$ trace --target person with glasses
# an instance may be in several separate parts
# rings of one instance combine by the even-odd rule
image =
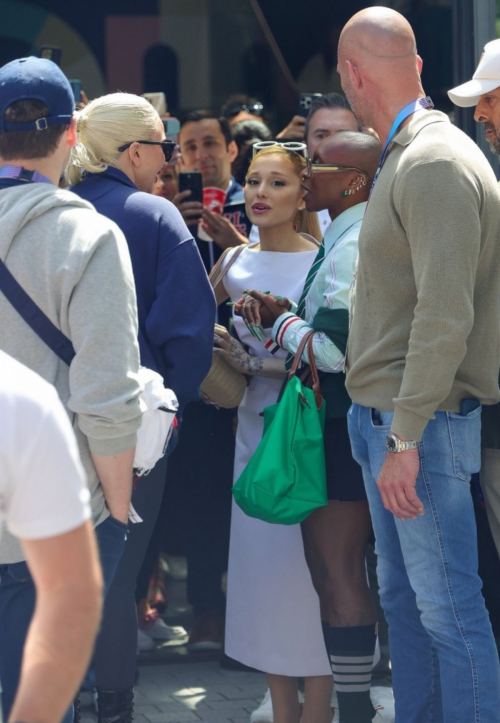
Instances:
[[[234,502],[232,508],[230,554],[229,559],[225,650],[228,655],[242,663],[267,672],[273,697],[276,723],[293,723],[289,708],[295,707],[294,713],[300,712],[296,678],[305,677],[307,700],[303,721],[319,723],[331,723],[331,703],[332,678],[323,644],[317,600],[304,557],[300,527],[274,525],[246,516]],[[254,146],[254,155],[246,178],[245,197],[248,216],[259,229],[260,241],[243,248],[215,291],[218,302],[228,297],[235,303],[248,286],[270,289],[287,296],[299,297],[307,272],[317,254],[320,236],[316,216],[305,211],[300,175],[306,166],[305,143],[282,144],[261,142]],[[263,428],[262,410],[276,400],[285,375],[285,352],[272,353],[261,330],[248,328],[240,317],[235,317],[234,322],[239,341],[231,336],[222,326],[216,326],[215,349],[234,369],[252,376],[238,411],[234,480],[238,479],[261,440]],[[252,714],[251,721],[260,721],[271,703],[269,693],[260,709]],[[235,251],[229,251],[222,264],[229,264]]]
[[[165,386],[174,390],[180,402],[180,414],[189,401],[198,399],[200,384],[211,366],[215,312],[214,297],[195,243],[180,214],[170,201],[150,194],[157,176],[171,157],[175,144],[165,140],[164,126],[157,112],[147,100],[131,94],[117,93],[97,98],[77,113],[77,141],[65,176],[75,194],[93,204],[100,213],[115,222],[122,230],[129,247],[137,295],[141,364],[156,371],[163,377]],[[154,528],[164,489],[167,460],[164,456],[144,481],[139,481],[132,495],[132,505],[141,521],[130,525],[125,550],[106,600],[102,628],[96,645],[95,665],[100,719],[130,720],[136,666],[137,626],[135,595],[136,580]]]
[[[327,479],[328,505],[313,512],[301,525],[305,556],[320,603],[321,620],[326,647],[331,665],[342,723],[369,723],[384,720],[381,712],[374,709],[370,696],[371,673],[374,661],[376,638],[376,611],[367,582],[365,563],[366,547],[371,534],[371,521],[361,470],[352,457],[347,429],[347,413],[351,403],[345,388],[344,367],[348,332],[349,294],[354,275],[358,251],[358,239],[371,186],[382,150],[379,142],[371,135],[344,130],[327,138],[318,145],[302,174],[302,185],[307,210],[312,211],[328,208],[332,221],[308,276],[298,304],[275,295],[249,290],[249,297],[239,301],[235,309],[252,328],[261,325],[266,328],[277,346],[288,353],[287,369],[304,336],[314,329],[313,345],[315,362],[320,373],[321,388],[326,404],[324,442]],[[300,721],[296,709],[288,711],[287,723]],[[303,362],[308,363],[308,352],[304,351]]]
[[[244,94],[237,94],[229,97],[224,103],[221,108],[221,116],[227,119],[231,126],[245,120],[263,120],[264,108],[263,104],[258,100]]]

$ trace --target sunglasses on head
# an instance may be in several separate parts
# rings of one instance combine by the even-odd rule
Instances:
[[[122,152],[129,148],[132,144],[136,142],[140,144],[151,145],[158,145],[162,147],[164,154],[165,158],[165,162],[168,163],[172,157],[173,154],[176,147],[176,142],[167,140],[162,141],[138,140],[136,141],[132,141],[122,145],[117,150],[120,152]]]
[[[245,111],[249,113],[260,117],[262,115],[264,107],[262,103],[258,102],[248,104],[242,103],[237,103],[230,106],[224,113],[224,117],[231,118],[239,114],[240,112]]]
[[[256,143],[252,146],[253,150],[253,158],[261,151],[267,148],[271,148],[277,146],[284,148],[286,150],[297,153],[303,156],[307,161],[307,147],[305,143],[292,141],[288,142],[268,141],[261,141]]]
[[[339,164],[327,164],[323,163],[313,162],[310,157],[307,157],[307,170],[310,175],[317,173],[325,173],[345,171],[355,171],[367,177],[367,173],[358,167],[341,165]]]

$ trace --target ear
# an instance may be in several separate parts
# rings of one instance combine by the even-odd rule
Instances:
[[[138,167],[141,165],[140,144],[135,142],[127,149],[129,160],[133,167]]]
[[[357,66],[350,61],[346,60],[345,63],[349,77],[353,86],[358,89],[362,86],[362,82],[359,70]]]
[[[78,140],[77,131],[76,118],[77,117],[73,116],[70,124],[67,131],[67,139],[69,147],[73,148],[77,144]]]
[[[358,187],[365,179],[366,181],[365,176],[359,173],[355,172],[349,177],[348,187],[349,189],[353,189]]]
[[[231,163],[235,160],[238,155],[238,147],[235,141],[231,141],[228,146],[228,149]]]
[[[423,60],[418,54],[417,56],[416,64],[417,66],[417,70],[419,74],[420,75],[421,75],[423,67]]]

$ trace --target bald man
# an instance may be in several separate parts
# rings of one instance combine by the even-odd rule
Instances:
[[[481,405],[498,402],[500,258],[497,249],[500,226],[500,198],[494,174],[480,149],[441,113],[434,111],[421,86],[421,64],[411,26],[398,12],[376,6],[357,14],[347,23],[340,38],[338,67],[344,91],[361,125],[373,127],[388,150],[372,191],[359,240],[359,261],[354,309],[347,353],[347,389],[354,403],[348,416],[353,454],[362,467],[377,542],[378,570],[382,602],[389,624],[397,723],[491,723],[500,721],[500,676],[498,656],[477,573],[476,531],[469,481],[480,465]]]

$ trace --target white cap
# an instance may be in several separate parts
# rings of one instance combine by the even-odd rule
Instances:
[[[472,80],[465,83],[449,91],[448,94],[453,103],[461,107],[468,107],[475,106],[479,102],[480,96],[500,87],[500,38],[487,43],[485,47],[477,68]]]

